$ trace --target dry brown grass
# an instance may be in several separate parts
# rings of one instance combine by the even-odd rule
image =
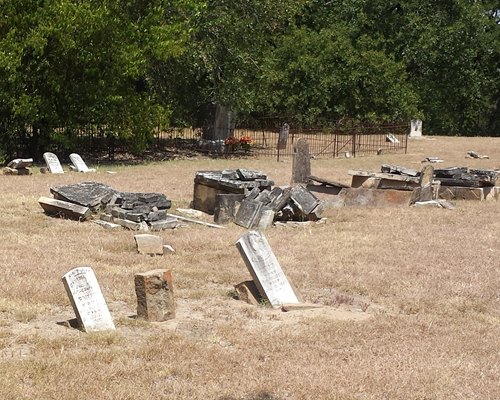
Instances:
[[[37,203],[38,196],[48,196],[49,187],[92,179],[125,191],[155,191],[165,193],[177,207],[186,207],[192,198],[194,171],[241,167],[263,170],[279,184],[287,184],[291,174],[291,160],[172,160],[140,166],[101,167],[95,175],[68,173],[62,175],[0,176],[1,225],[0,344],[0,398],[5,399],[160,399],[500,399],[500,234],[499,202],[460,202],[456,210],[405,208],[391,209],[347,208],[328,211],[328,223],[304,228],[273,228],[265,233],[283,268],[307,300],[328,305],[319,310],[284,313],[264,307],[253,307],[232,299],[233,285],[251,278],[233,243],[245,230],[233,225],[221,231],[195,225],[161,234],[177,253],[155,258],[136,254],[132,231],[109,232],[92,223],[82,223],[46,217]],[[312,161],[313,174],[349,183],[348,169],[378,169],[383,162],[418,168],[425,155],[445,158],[444,167],[454,165],[500,169],[500,138],[427,138],[410,141],[408,155],[387,155],[349,159],[320,159]],[[114,333],[85,334],[61,324],[74,316],[60,279],[71,268],[87,264],[94,269],[118,329]],[[178,318],[162,324],[148,323],[129,318],[135,314],[134,273],[159,268],[172,268],[175,282]],[[489,160],[472,160],[463,158],[469,149],[491,156]],[[117,174],[105,173],[112,168]]]

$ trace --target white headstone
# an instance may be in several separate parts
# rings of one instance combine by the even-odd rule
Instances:
[[[63,174],[64,172],[59,160],[57,156],[51,152],[47,152],[43,154],[43,157],[45,161],[50,172],[54,174]]]
[[[89,169],[84,161],[80,155],[75,153],[73,153],[69,156],[71,161],[77,172],[87,173],[88,172],[95,172],[95,169]]]
[[[77,267],[68,272],[63,276],[62,280],[76,315],[79,324],[82,329],[87,332],[95,331],[116,330],[111,316],[93,270],[89,267]]]
[[[418,119],[414,120],[411,120],[410,127],[410,137],[421,137],[422,135],[422,121]]]
[[[239,238],[236,244],[255,283],[260,293],[263,297],[267,298],[273,307],[278,307],[283,304],[292,303],[299,303],[298,299],[279,264],[266,239],[259,231],[250,231]]]

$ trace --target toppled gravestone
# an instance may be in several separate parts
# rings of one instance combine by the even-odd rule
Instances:
[[[242,201],[234,217],[234,223],[248,229],[256,229],[263,230],[271,226],[274,221],[315,221],[321,218],[323,210],[323,203],[301,184],[297,184],[291,187],[276,187],[271,190],[266,189],[261,191],[255,189],[249,192]]]
[[[9,162],[3,170],[5,175],[32,175],[31,167],[34,159],[30,158],[28,159],[15,159]]]
[[[94,215],[99,214],[101,219],[109,223],[117,224],[132,230],[139,231],[170,229],[177,227],[177,219],[166,214],[171,205],[171,201],[163,194],[157,193],[142,193],[120,192],[104,184],[96,182],[84,182],[75,184],[56,187],[49,189],[56,200],[88,208]],[[44,204],[40,202],[41,206],[45,209]],[[62,209],[60,214],[64,214]]]

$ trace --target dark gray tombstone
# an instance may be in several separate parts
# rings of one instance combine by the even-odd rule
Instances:
[[[260,232],[254,231],[250,231],[238,239],[236,245],[261,295],[269,300],[270,304],[274,307],[278,307],[284,304],[300,302],[284,273],[269,245],[266,239]]]
[[[115,330],[114,324],[98,283],[93,270],[89,267],[79,267],[73,269],[64,275],[62,280],[73,308],[80,327],[86,332],[111,330]]]
[[[262,203],[247,199],[244,199],[241,203],[235,218],[234,222],[238,225],[248,229],[252,228],[259,222],[262,209],[263,206]]]
[[[306,189],[301,185],[295,185],[291,190],[291,199],[300,210],[303,214],[307,215],[313,212],[314,209],[320,204],[320,200],[314,196],[311,192]]]
[[[302,183],[307,184],[309,176],[311,175],[311,168],[310,161],[309,146],[307,140],[301,137],[294,146],[293,162],[292,171],[292,184],[298,183]]]
[[[226,224],[234,221],[236,215],[241,201],[245,198],[245,194],[217,194],[216,197],[215,203],[214,218],[214,222],[218,224]]]
[[[287,142],[289,134],[289,130],[290,130],[289,126],[286,122],[281,128],[280,130],[277,147],[278,150],[286,149],[287,145]]]

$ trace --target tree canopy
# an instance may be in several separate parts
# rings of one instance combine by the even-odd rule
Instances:
[[[304,124],[324,124],[344,118],[375,121],[393,121],[421,117],[425,122],[427,131],[435,134],[500,135],[500,10],[497,2],[489,0],[392,1],[374,0],[152,0],[17,0],[0,0],[0,147],[4,153],[12,152],[12,142],[27,140],[35,153],[48,142],[70,136],[72,129],[90,124],[103,127],[107,135],[128,138],[139,148],[145,144],[156,126],[172,124],[195,125],[202,122],[210,107],[218,103],[237,112],[239,116],[285,116]]]

